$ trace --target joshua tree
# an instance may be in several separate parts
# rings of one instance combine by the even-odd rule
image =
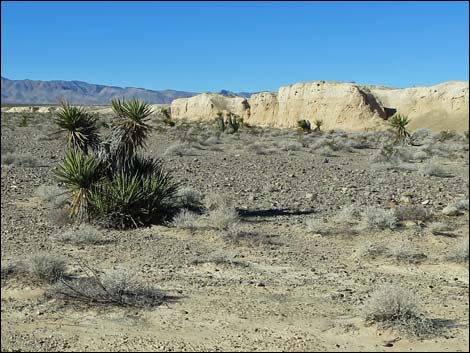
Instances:
[[[394,128],[397,136],[397,140],[404,142],[405,141],[410,138],[410,134],[407,128],[407,126],[410,122],[409,118],[403,115],[399,114],[396,114],[391,117],[389,121],[389,125],[393,128]]]

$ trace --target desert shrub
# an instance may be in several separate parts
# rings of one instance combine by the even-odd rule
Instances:
[[[333,220],[335,223],[340,224],[350,225],[355,223],[360,219],[361,213],[359,208],[355,205],[347,205],[342,208],[335,216]]]
[[[450,249],[449,254],[446,258],[450,261],[457,262],[462,262],[464,263],[469,261],[469,239],[467,238],[462,238],[454,247]]]
[[[327,223],[315,217],[310,217],[305,220],[305,224],[308,231],[312,233],[323,235],[327,235],[331,233],[331,230]]]
[[[102,232],[98,229],[90,225],[82,224],[78,229],[69,230],[65,232],[59,236],[59,240],[66,243],[70,243],[76,245],[90,244],[94,245],[99,244],[103,244],[108,242],[104,237]]]
[[[373,291],[363,308],[363,315],[367,321],[376,323],[384,327],[396,329],[405,334],[416,336],[427,336],[436,333],[437,328],[433,321],[425,317],[419,308],[416,294],[411,291],[392,284],[386,284]]]
[[[86,270],[89,276],[69,279],[63,279],[58,282],[49,290],[47,295],[76,301],[90,305],[110,305],[140,307],[151,307],[160,305],[168,298],[164,292],[149,284],[138,274],[132,271],[121,268],[109,271],[100,274],[88,267]]]
[[[256,142],[248,145],[246,145],[246,149],[250,152],[259,155],[265,155],[273,152],[268,144],[264,143]]]
[[[413,160],[422,161],[428,159],[430,156],[426,152],[421,150],[413,154],[412,157]]]
[[[316,150],[315,152],[322,156],[328,157],[332,157],[335,156],[334,150],[329,146],[325,146]]]
[[[170,156],[192,156],[197,155],[196,151],[187,143],[178,143],[169,146],[164,153],[165,155]]]
[[[26,272],[24,263],[20,262],[12,262],[6,263],[2,262],[1,267],[1,278],[2,280],[6,280],[10,278],[18,275],[23,274]]]
[[[392,145],[383,145],[377,152],[372,155],[370,159],[372,163],[395,163],[399,161],[399,156],[398,151],[396,147]]]
[[[455,201],[452,205],[456,207],[459,211],[468,211],[469,209],[469,199],[463,199]]]
[[[208,217],[208,221],[210,226],[216,229],[221,231],[225,231],[232,227],[237,225],[240,221],[239,215],[236,209],[232,207],[219,207],[209,212]]]
[[[68,199],[67,191],[64,189],[56,185],[40,185],[36,190],[36,196],[43,202],[50,204],[55,207],[62,207],[67,203]]]
[[[395,208],[394,212],[396,217],[398,221],[403,221],[407,220],[414,221],[426,221],[432,218],[432,214],[427,209],[420,205],[413,205],[401,205]]]
[[[286,151],[296,151],[301,150],[303,146],[302,143],[295,141],[282,141],[278,143],[277,144],[277,145],[281,150]]]
[[[379,256],[386,255],[389,250],[384,244],[368,241],[367,242],[363,244],[359,250],[359,253],[361,256],[374,258]]]
[[[445,223],[441,222],[431,222],[428,227],[431,233],[435,235],[439,235],[446,234],[454,229],[453,228],[453,227]]]
[[[365,149],[370,148],[372,147],[366,136],[362,135],[357,135],[355,136],[347,142],[347,146],[351,148],[358,149]]]
[[[450,140],[454,138],[457,134],[455,131],[451,130],[446,130],[440,132],[437,137],[440,142],[442,142]]]
[[[73,219],[71,217],[69,212],[64,208],[52,208],[47,211],[47,215],[46,216],[49,222],[54,225],[61,227],[68,225],[72,223],[73,223]]]
[[[214,210],[220,208],[230,208],[230,201],[225,197],[219,194],[215,193],[210,193],[206,195],[205,196],[203,200],[204,208],[209,211]]]
[[[38,165],[38,160],[30,153],[18,154],[20,153],[6,153],[1,155],[1,164],[6,165],[13,165],[19,167],[34,167]]]
[[[42,253],[34,255],[30,258],[30,267],[29,269],[30,273],[40,280],[47,282],[52,283],[56,281],[65,275],[66,267],[66,260],[62,257],[56,255]]]
[[[178,229],[186,229],[190,231],[190,232],[194,232],[197,228],[199,223],[198,215],[195,213],[184,209],[178,214],[174,217],[170,225]]]
[[[448,172],[439,164],[435,161],[431,161],[423,165],[420,169],[420,173],[425,176],[430,176],[445,177],[449,176]]]
[[[185,208],[193,210],[199,210],[203,208],[203,195],[196,190],[190,187],[184,187],[177,190],[176,199],[179,206]]]
[[[365,227],[369,229],[385,229],[389,228],[391,229],[395,228],[397,220],[396,216],[392,210],[386,210],[372,206],[368,206],[363,210],[361,214],[362,222]]]
[[[414,263],[418,263],[426,259],[428,257],[423,253],[414,248],[410,243],[406,242],[402,242],[392,248],[390,254],[395,260],[403,262]]]
[[[221,143],[220,138],[215,136],[210,136],[212,137],[209,137],[201,144],[206,145],[210,145],[219,144]]]
[[[434,134],[432,130],[427,128],[417,128],[413,133],[414,136],[417,141],[422,142],[426,141],[434,135]]]

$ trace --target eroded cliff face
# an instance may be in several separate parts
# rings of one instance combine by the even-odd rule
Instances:
[[[439,131],[448,129],[452,130],[461,131],[468,130],[469,120],[469,83],[460,81],[451,81],[437,85],[426,87],[416,87],[403,89],[371,88],[370,89],[374,96],[380,101],[383,106],[395,109],[400,113],[406,115],[411,119],[410,128],[413,129],[424,127]]]
[[[209,94],[205,93],[189,98],[182,98],[174,100],[171,105],[171,114],[173,118],[180,119],[185,118],[191,120],[195,120],[210,121],[214,120],[218,112],[231,112],[244,118],[248,118],[250,110],[248,101],[244,98],[240,97],[228,97],[218,94]]]
[[[278,93],[265,92],[252,95],[247,101],[240,97],[230,98],[214,94],[204,94],[186,99],[176,99],[171,106],[172,116],[177,119],[184,118],[202,120],[213,120],[218,111],[229,111],[239,115],[244,118],[246,122],[253,125],[285,128],[297,126],[297,121],[301,119],[313,120],[322,119],[326,129],[339,128],[354,130],[377,128],[383,124],[386,115],[381,105],[370,92],[362,89],[357,84],[345,83],[337,83],[321,81],[302,83],[281,87]]]
[[[327,129],[339,128],[349,130],[358,130],[377,127],[384,123],[385,115],[383,108],[375,99],[376,98],[360,89],[358,85],[350,83],[339,83],[320,81],[313,81],[315,82],[300,83],[280,88],[278,94],[278,112],[275,126],[280,127],[293,127],[297,125],[297,121],[301,119],[306,119],[312,121],[316,119],[322,119],[324,124],[323,127]]]

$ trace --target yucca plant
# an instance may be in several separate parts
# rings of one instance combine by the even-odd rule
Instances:
[[[410,134],[407,128],[408,123],[409,124],[410,120],[409,118],[403,115],[399,114],[396,114],[391,117],[389,121],[389,125],[394,129],[397,136],[397,140],[404,141],[410,137]]]
[[[76,129],[66,129],[67,126],[79,126],[88,113],[64,103],[56,121],[62,129],[73,131],[75,135],[70,138],[70,149],[55,171],[58,181],[64,184],[71,196],[71,215],[81,217],[86,214],[90,220],[101,222],[105,226],[122,228],[142,226],[163,219],[173,208],[171,201],[179,186],[174,183],[169,173],[165,171],[161,160],[145,157],[137,153],[140,148],[145,147],[145,141],[152,130],[146,121],[152,111],[149,105],[134,98],[129,101],[113,100],[112,107],[117,116],[112,125],[110,138],[101,142],[97,134],[92,145],[87,144],[89,140],[81,138]],[[93,146],[91,154],[88,147]],[[86,141],[82,144],[76,142]]]
[[[303,132],[307,132],[307,133],[311,132],[311,126],[310,121],[306,120],[307,119],[302,119],[297,121],[298,128]]]
[[[314,123],[315,127],[314,131],[321,131],[321,126],[323,126],[323,120],[321,119],[315,119],[313,123]]]
[[[87,155],[80,151],[72,149],[66,152],[66,156],[63,162],[59,164],[57,168],[54,172],[57,177],[58,181],[64,183],[71,195],[71,216],[81,215],[87,210],[90,193],[94,187],[104,180],[104,173],[105,169],[103,163],[94,155]]]
[[[152,222],[162,217],[164,213],[162,210],[166,207],[165,202],[170,200],[176,191],[176,186],[171,180],[170,176],[160,169],[153,173],[143,176],[136,174],[130,174],[123,171],[116,173],[111,181],[104,183],[93,189],[90,194],[90,212],[93,217],[103,224],[109,227],[119,228],[138,227]]]
[[[218,130],[223,132],[223,130],[224,132],[226,127],[225,125],[224,116],[223,118],[223,113],[219,111],[216,116],[215,121],[217,125]]]
[[[117,154],[123,158],[133,155],[137,149],[145,147],[145,141],[151,131],[151,126],[147,124],[148,118],[152,113],[150,105],[133,97],[132,99],[128,101],[117,99],[112,100],[112,108],[117,116],[116,120],[112,124],[112,144]]]
[[[85,108],[81,107],[72,106],[63,99],[60,103],[60,107],[55,116],[55,122],[59,128],[58,133],[66,133],[67,137],[67,143],[69,148],[79,149],[88,154],[89,149],[94,149],[98,146],[100,141],[98,133],[97,121],[95,117],[87,112]]]

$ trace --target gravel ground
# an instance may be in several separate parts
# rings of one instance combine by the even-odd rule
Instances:
[[[401,159],[396,164],[371,162],[388,136],[384,132],[348,134],[339,131],[299,136],[296,132],[244,127],[239,134],[218,134],[211,125],[179,123],[174,127],[165,126],[155,117],[152,122],[156,129],[149,140],[146,154],[160,156],[176,180],[208,197],[212,194],[220,194],[236,208],[240,216],[238,230],[244,237],[232,238],[213,228],[207,215],[203,214],[194,232],[163,225],[123,231],[101,230],[106,242],[95,244],[74,244],[61,241],[61,235],[77,226],[66,222],[62,213],[37,196],[38,186],[54,184],[52,170],[64,154],[65,147],[61,138],[50,135],[52,125],[44,115],[31,116],[25,124],[21,115],[3,113],[2,118],[1,251],[2,263],[2,351],[129,351],[133,350],[182,351],[353,351],[420,351],[425,350],[468,351],[468,262],[456,262],[449,259],[468,237],[468,206],[455,216],[443,215],[442,209],[458,200],[468,200],[469,174],[468,138],[458,135],[439,142],[439,136],[431,135],[421,138],[421,146],[404,148]],[[30,256],[39,252],[66,257],[70,275],[84,274],[80,261],[102,271],[123,267],[140,273],[145,280],[172,295],[175,300],[151,309],[102,305],[90,306],[46,295],[49,286],[36,281],[30,274],[9,275],[7,269],[10,264],[27,262]],[[364,321],[360,309],[371,293],[383,283],[390,283],[412,290],[428,318],[441,322],[445,329],[431,338],[414,337]],[[424,221],[416,219],[403,220],[393,229],[368,229],[359,224],[337,224],[335,216],[348,204],[361,213],[369,206],[391,210],[410,205],[425,210],[430,216]],[[423,176],[422,169],[428,162],[445,169],[446,176]],[[380,244],[391,251],[367,257],[363,250],[367,244]],[[308,229],[305,221],[314,218],[331,232],[326,235]],[[36,166],[22,166],[20,155],[30,154],[36,161]],[[416,257],[398,257],[396,249],[414,249]],[[432,223],[443,222],[450,231],[432,232]],[[421,161],[408,157],[425,150],[428,157]],[[353,141],[368,141],[357,148]]]

